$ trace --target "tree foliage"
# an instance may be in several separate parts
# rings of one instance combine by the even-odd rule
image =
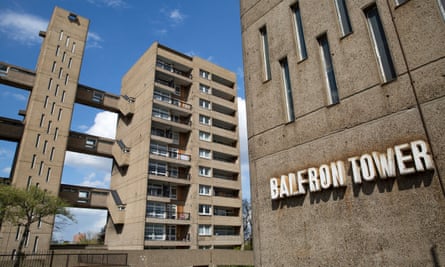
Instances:
[[[61,199],[56,196],[52,195],[46,191],[34,186],[27,189],[6,185],[0,185],[0,222],[8,222],[15,226],[20,226],[25,227],[17,249],[18,259],[23,254],[22,250],[25,242],[30,232],[30,228],[33,223],[40,221],[41,223],[52,224],[53,220],[47,221],[48,216],[59,214],[68,220],[74,220],[74,218],[66,208],[66,204]],[[19,265],[19,263],[15,263],[15,267]]]
[[[252,217],[251,204],[248,199],[243,199],[242,202],[242,207],[243,225],[244,237],[244,241],[249,244],[251,242],[252,236]]]

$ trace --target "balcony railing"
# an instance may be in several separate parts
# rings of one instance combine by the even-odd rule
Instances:
[[[154,95],[154,99],[167,103],[183,108],[190,110],[192,109],[192,105],[189,104],[176,98],[174,98],[162,95],[162,94],[155,92]]]
[[[190,213],[182,212],[170,212],[166,211],[168,212],[154,213],[147,213],[147,218],[154,218],[165,219],[184,220],[190,220]]]
[[[192,77],[191,73],[188,73],[175,68],[174,68],[172,64],[169,64],[161,60],[157,60],[156,65],[156,66],[168,71],[169,71],[174,73],[191,79]]]
[[[191,159],[191,155],[174,151],[165,151],[155,150],[151,150],[150,153],[151,154],[164,157],[186,161],[190,161]]]
[[[170,178],[181,179],[186,180],[190,180],[190,174],[178,175],[178,172],[176,171],[172,171],[168,170],[166,171],[149,171],[149,174],[152,175],[158,176],[162,176]]]

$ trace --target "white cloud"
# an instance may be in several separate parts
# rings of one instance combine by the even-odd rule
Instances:
[[[174,23],[178,24],[182,22],[183,22],[186,17],[185,15],[180,12],[180,10],[176,9],[173,10],[169,12],[169,17]]]
[[[106,111],[101,112],[97,113],[94,121],[94,125],[85,132],[92,135],[94,135],[108,138],[112,138],[114,139],[116,135],[117,115],[117,114],[112,112]]]
[[[105,174],[102,179],[97,179],[96,177],[97,175],[94,171],[83,178],[83,182],[80,184],[83,186],[99,188],[109,188],[109,183],[111,179],[110,175],[109,174]]]
[[[103,6],[115,8],[128,7],[128,4],[123,0],[88,0],[88,2],[97,6]]]
[[[246,112],[245,99],[238,96],[237,98],[238,104],[239,129],[241,165],[242,184],[243,192],[243,198],[250,199],[250,184],[249,163],[248,152],[247,131]]]
[[[87,41],[87,48],[102,48],[101,42],[102,44],[103,40],[99,34],[92,32],[88,32]]]
[[[83,170],[98,171],[107,172],[111,172],[112,160],[108,158],[101,157],[90,155],[67,151],[65,159],[65,165],[76,169]]]
[[[37,44],[41,42],[41,37],[38,37],[39,31],[45,31],[48,25],[48,21],[39,17],[29,14],[24,13],[20,13],[9,10],[0,11],[0,32],[8,38],[29,45]]]

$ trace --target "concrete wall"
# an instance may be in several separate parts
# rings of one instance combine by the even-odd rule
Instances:
[[[372,265],[395,266],[445,264],[444,221],[444,192],[441,178],[444,174],[444,129],[445,83],[444,79],[445,25],[436,1],[411,1],[396,7],[393,1],[375,1],[380,15],[397,75],[396,80],[386,83],[381,78],[364,11],[373,1],[346,1],[353,30],[352,34],[342,37],[340,33],[334,1],[299,1],[308,55],[307,59],[299,61],[290,7],[296,1],[241,1],[241,14],[250,164],[254,233],[255,266],[327,266],[367,266]],[[271,199],[270,178],[340,160],[348,163],[347,158],[377,151],[385,153],[387,148],[420,139],[428,143],[436,167],[434,171],[403,176],[398,173],[396,177],[385,180],[380,178],[359,185],[352,182],[350,165],[346,164],[347,177],[346,186],[275,200]],[[327,33],[340,99],[340,104],[328,105],[327,91],[317,37]],[[286,119],[286,107],[279,59],[288,58],[296,120],[288,123]],[[267,26],[272,78],[265,82],[262,75],[262,57],[259,28]]]

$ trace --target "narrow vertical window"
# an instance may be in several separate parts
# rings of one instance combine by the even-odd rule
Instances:
[[[15,239],[18,240],[20,239],[21,233],[21,227],[20,223],[17,227],[16,235]]]
[[[55,152],[55,147],[52,147],[50,154],[50,161],[53,161]]]
[[[51,107],[51,111],[50,112],[52,116],[54,114],[55,106],[55,102],[53,102]]]
[[[443,19],[445,20],[445,0],[437,0],[439,8],[439,10],[441,14]]]
[[[65,62],[66,54],[66,52],[63,52],[62,58],[62,62]]]
[[[64,84],[67,85],[69,81],[69,74],[66,74],[65,80]]]
[[[62,67],[59,69],[58,78],[61,79],[63,75],[63,69]]]
[[[51,90],[52,85],[52,81],[53,81],[51,77],[49,80],[48,86],[48,90]]]
[[[55,56],[58,56],[59,55],[60,47],[61,46],[57,45],[55,53]]]
[[[367,20],[368,26],[376,55],[381,74],[384,82],[388,82],[392,80],[396,79],[396,75],[392,59],[390,53],[386,37],[384,31],[376,5],[373,5],[368,8],[364,10]]]
[[[41,161],[39,167],[38,175],[41,176],[44,168],[44,163],[45,162]]]
[[[59,91],[59,85],[57,84],[54,92],[54,96],[57,96]]]
[[[70,69],[72,64],[72,58],[69,58],[68,65],[68,69]]]
[[[59,36],[59,41],[63,39],[64,32],[62,31],[64,30],[61,30]]]
[[[29,189],[32,184],[32,176],[29,176],[27,182],[27,190],[29,190]]]
[[[300,61],[301,60],[303,60],[307,58],[307,54],[303,28],[301,14],[298,2],[291,6],[295,31],[297,46]]]
[[[51,130],[52,121],[50,121],[52,120],[48,121],[47,132],[47,134],[49,134]]]
[[[70,42],[70,38],[71,37],[67,36],[65,45],[67,46],[65,47],[68,47]]]
[[[289,122],[291,122],[295,120],[294,108],[293,101],[292,91],[290,78],[289,69],[287,58],[283,58],[285,59],[280,60],[281,69],[283,82],[284,92],[286,102],[287,120]]]
[[[328,93],[329,104],[335,104],[339,102],[339,98],[335,75],[333,67],[332,60],[327,36],[328,35],[324,34],[318,38],[318,41],[320,50],[321,58],[323,65],[324,69],[325,77]]]
[[[39,126],[42,127],[44,123],[45,115],[43,114],[42,113]]]
[[[36,157],[35,153],[32,158],[31,167],[32,170],[35,166],[35,163],[37,155]]]
[[[47,149],[48,141],[45,140],[44,143],[42,151],[43,154],[45,154]]]
[[[63,111],[61,107],[58,112],[58,120],[60,121],[62,117],[62,113]]]
[[[39,134],[37,134],[36,138],[36,142],[35,147],[38,148],[40,143],[40,139],[41,135]]]
[[[46,179],[47,184],[50,180],[51,176],[51,168],[48,168],[47,170]]]
[[[61,99],[62,104],[65,100],[66,92],[67,91],[63,90],[61,98]]]
[[[59,128],[57,127],[56,126],[54,133],[54,141],[56,141],[58,137],[59,132]]]
[[[264,77],[266,81],[271,79],[271,72],[269,58],[269,48],[268,41],[267,30],[265,26],[260,29],[261,42],[262,46],[263,68],[264,66]]]
[[[48,101],[49,97],[47,96],[46,95],[44,102],[44,106],[42,107],[47,108]]]
[[[76,45],[75,41],[74,43],[73,41],[72,51],[70,52],[75,53]]]
[[[54,61],[52,65],[51,72],[54,73],[57,65],[56,61]]]
[[[346,0],[335,0],[335,5],[339,22],[341,33],[343,37],[351,33],[352,33],[352,27],[350,21],[348,12],[346,4]]]
[[[39,238],[37,235],[35,238],[33,250],[33,253],[36,253],[38,249]]]

